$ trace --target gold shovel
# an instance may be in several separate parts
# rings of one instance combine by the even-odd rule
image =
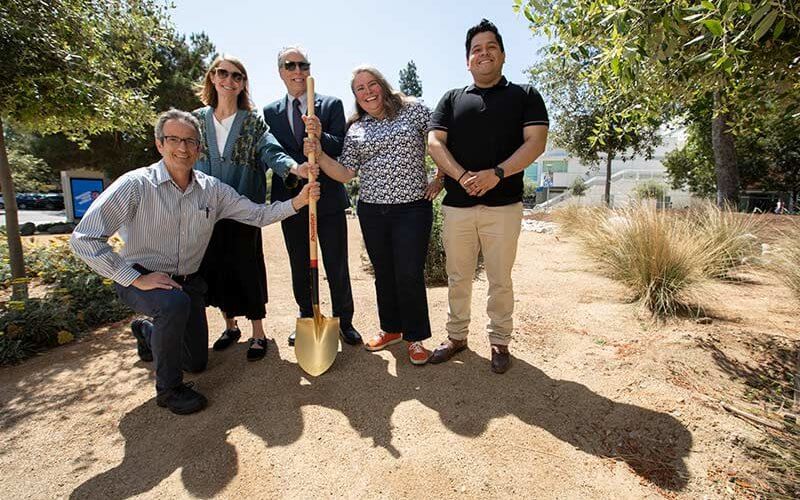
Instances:
[[[317,208],[315,200],[310,200],[309,205],[310,280],[311,284],[311,298],[314,318],[298,318],[296,325],[295,352],[299,365],[308,375],[317,376],[328,370],[335,360],[339,347],[339,336],[340,324],[338,318],[325,318],[320,311],[319,300],[318,248],[317,239]],[[313,77],[308,76],[307,81],[307,90],[308,116],[315,116],[314,101],[315,97]],[[307,158],[310,164],[317,162],[313,153]],[[309,182],[314,182],[315,178],[313,174],[309,173]]]

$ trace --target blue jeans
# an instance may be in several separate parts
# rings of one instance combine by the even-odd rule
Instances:
[[[358,216],[367,251],[375,273],[375,284],[380,325],[383,331],[392,333],[401,332],[406,341],[420,341],[431,337],[431,331],[424,278],[424,268],[432,225],[432,206],[430,201],[421,200],[410,203],[396,204],[374,204],[358,202]]]
[[[192,373],[202,371],[207,367],[208,353],[208,326],[205,311],[205,295],[207,288],[205,281],[198,275],[194,275],[182,284],[183,290],[175,289],[171,290],[157,289],[144,291],[132,286],[124,287],[116,283],[116,290],[119,298],[136,312],[152,318],[152,329],[145,327],[144,336],[153,353],[156,376],[156,391],[160,392],[173,388],[182,383],[184,370]]]

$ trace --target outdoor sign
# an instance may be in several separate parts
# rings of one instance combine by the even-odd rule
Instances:
[[[85,214],[89,207],[105,188],[107,182],[102,172],[86,170],[61,171],[62,188],[64,195],[65,206],[68,222],[74,222],[81,219]]]
[[[79,219],[83,217],[91,204],[99,195],[103,189],[103,179],[71,178],[70,180],[72,204],[75,218]]]

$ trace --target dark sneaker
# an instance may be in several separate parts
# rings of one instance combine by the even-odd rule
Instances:
[[[153,355],[145,337],[144,328],[147,323],[148,328],[152,328],[152,324],[148,320],[140,319],[135,319],[130,325],[133,335],[137,341],[137,353],[141,361],[149,362],[153,361]]]
[[[197,412],[206,407],[208,399],[191,388],[194,384],[190,383],[183,383],[171,389],[166,390],[157,395],[156,401],[158,406],[167,408],[175,414],[185,415]]]
[[[267,347],[267,343],[265,338],[250,338],[249,341],[249,346],[246,357],[248,361],[256,361],[264,358],[266,353]]]
[[[226,329],[216,341],[213,345],[213,350],[217,351],[221,351],[227,348],[238,341],[241,336],[241,331],[236,327],[232,329]]]

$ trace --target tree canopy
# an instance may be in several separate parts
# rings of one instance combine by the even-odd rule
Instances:
[[[401,91],[408,96],[422,97],[422,85],[417,72],[417,67],[412,59],[407,65],[406,68],[400,70],[400,75],[399,86]]]
[[[610,91],[600,82],[591,85],[584,77],[581,64],[573,59],[547,58],[530,69],[530,77],[533,84],[548,100],[550,113],[553,119],[553,136],[555,144],[562,147],[588,165],[598,165],[605,159],[606,171],[605,201],[610,204],[611,163],[614,158],[628,159],[638,156],[651,157],[655,148],[660,142],[659,128],[663,117],[657,113],[649,113],[642,105],[636,105],[637,95],[622,94],[613,99],[606,99]]]
[[[569,58],[583,63],[583,74],[589,83],[602,82],[612,93],[608,98],[635,92],[646,109],[653,110],[668,106],[678,115],[700,99],[713,99],[712,137],[719,202],[737,200],[739,181],[733,143],[735,134],[746,128],[751,120],[761,109],[763,102],[759,97],[767,93],[796,113],[800,82],[797,67],[800,50],[800,6],[793,0],[767,0],[747,1],[725,0],[677,0],[658,2],[647,0],[597,0],[590,2],[575,0],[515,0],[515,8],[524,13],[535,32],[550,37],[548,55],[554,58]]]
[[[70,141],[65,134],[53,134],[34,139],[29,150],[37,156],[44,159],[56,170],[75,168],[90,168],[105,171],[109,177],[114,178],[129,170],[157,161],[159,156],[153,143],[152,129],[142,127],[133,130],[108,132],[88,137],[88,148]],[[205,33],[191,34],[189,39],[170,29],[168,45],[160,46],[155,56],[159,64],[156,76],[159,82],[149,93],[148,97],[157,113],[173,107],[184,110],[192,110],[202,105],[193,88],[206,72],[209,63],[215,56],[215,48]]]
[[[45,133],[62,132],[79,141],[90,134],[119,130],[137,130],[149,124],[154,116],[149,92],[157,85],[158,51],[165,43],[168,32],[164,6],[154,0],[65,0],[53,1],[39,0],[24,2],[3,2],[0,6],[0,51],[4,59],[4,74],[0,82],[0,175],[6,208],[6,225],[15,297],[25,297],[27,292],[14,189],[4,138],[4,124],[10,122],[26,131]]]

